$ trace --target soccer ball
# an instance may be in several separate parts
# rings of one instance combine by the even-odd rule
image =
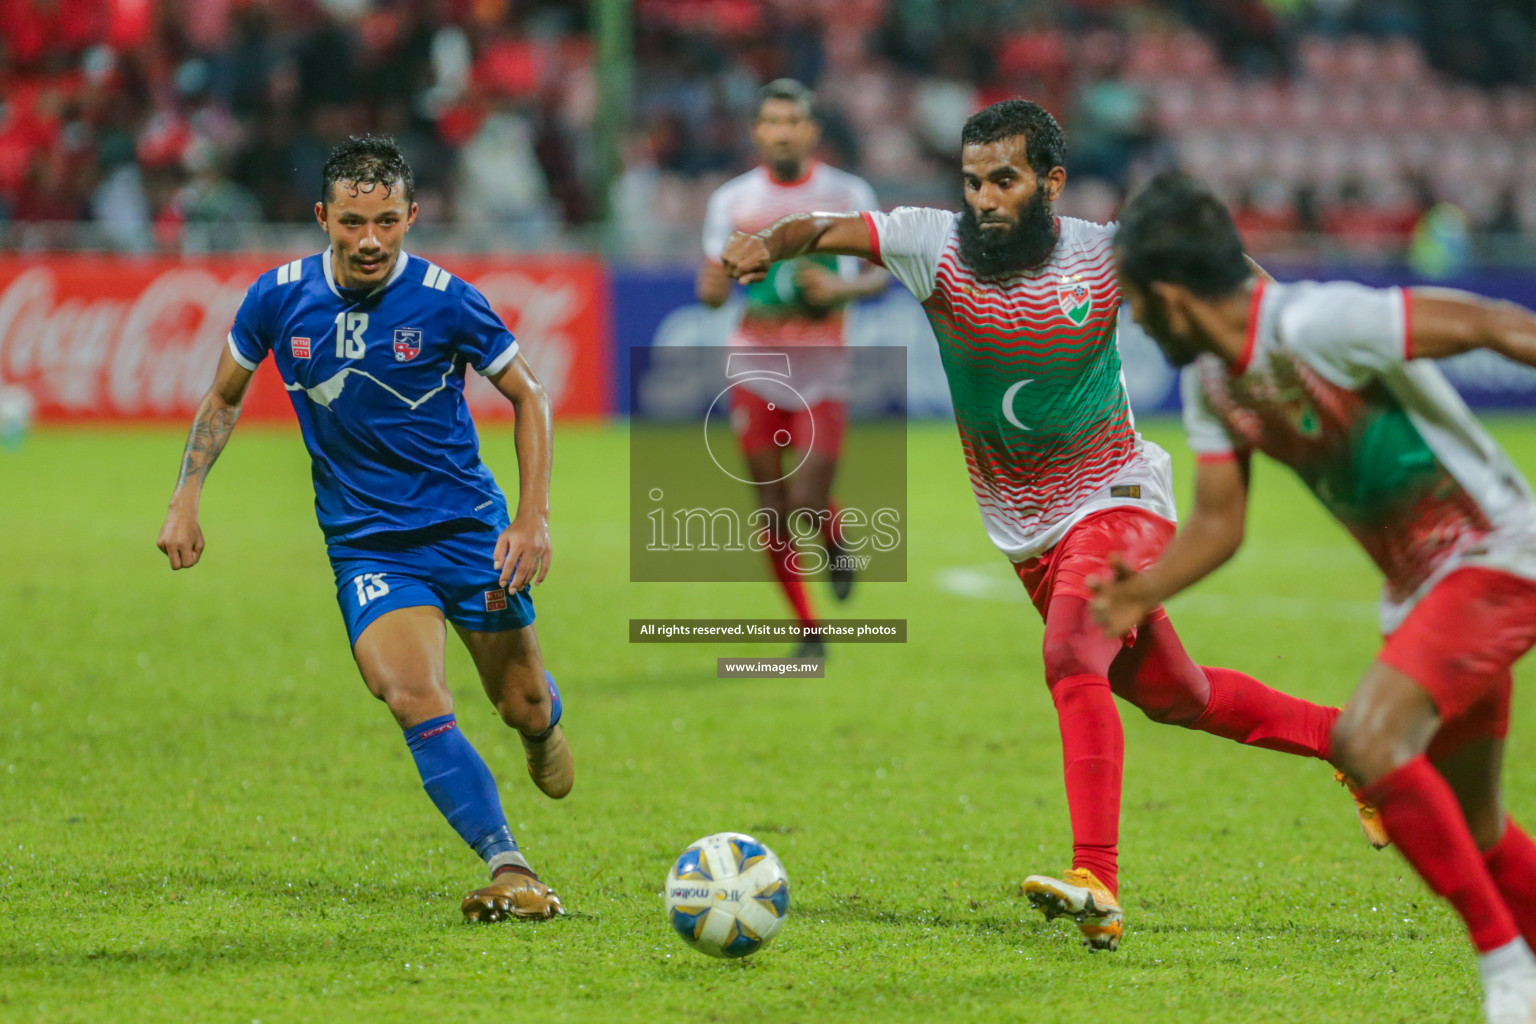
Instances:
[[[765,845],[742,833],[722,832],[694,841],[679,857],[667,876],[665,897],[668,920],[683,941],[695,949],[714,957],[735,958],[747,956],[769,943],[782,927],[789,908],[789,883],[781,862]]]

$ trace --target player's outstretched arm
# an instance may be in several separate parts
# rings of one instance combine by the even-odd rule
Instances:
[[[729,300],[731,293],[731,281],[722,265],[708,260],[700,268],[695,280],[696,296],[699,302],[711,308],[719,308]]]
[[[803,301],[813,307],[828,309],[874,297],[884,290],[890,277],[888,272],[877,266],[867,266],[857,277],[845,278],[820,266],[807,266],[800,269],[797,279]]]
[[[491,382],[512,404],[516,413],[514,438],[519,469],[519,502],[513,521],[500,536],[495,549],[494,566],[500,570],[500,585],[514,592],[530,584],[542,583],[547,575],[551,559],[551,545],[548,527],[550,484],[552,461],[552,417],[550,401],[545,390],[522,355],[518,354]]]
[[[764,279],[771,264],[814,252],[872,258],[874,254],[868,228],[861,214],[855,213],[811,213],[794,215],[783,218],[764,230],[751,234],[736,232],[728,241],[721,257],[726,274],[745,284]]]
[[[1527,365],[1536,366],[1536,314],[1514,303],[1488,299],[1465,292],[1441,288],[1416,288],[1408,290],[1409,318],[1408,355],[1412,358],[1443,358],[1482,348],[1490,350]]]
[[[172,570],[191,567],[197,563],[204,548],[204,541],[198,520],[198,510],[202,487],[210,470],[225,446],[240,414],[240,407],[253,373],[235,361],[228,347],[222,353],[212,385],[199,404],[184,450],[180,473],[156,546],[167,555]]]
[[[1210,574],[1231,558],[1243,542],[1247,503],[1248,463],[1246,456],[1202,461],[1197,468],[1195,508],[1155,565],[1140,573],[1134,572],[1116,557],[1111,560],[1116,573],[1113,579],[1091,582],[1096,594],[1091,606],[1096,619],[1109,636],[1120,636],[1141,622],[1158,605]]]

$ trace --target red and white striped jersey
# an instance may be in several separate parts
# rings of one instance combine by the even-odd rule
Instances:
[[[1247,343],[1238,363],[1230,367],[1213,355],[1203,355],[1183,371],[1184,416],[1191,448],[1204,459],[1258,450],[1289,466],[1357,540],[1384,574],[1380,628],[1390,634],[1430,589],[1459,566],[1480,566],[1536,579],[1536,496],[1508,456],[1488,434],[1432,361],[1413,359],[1408,295],[1401,289],[1375,289],[1348,282],[1258,282],[1253,289]]]
[[[1000,278],[979,278],[960,260],[956,213],[933,209],[900,208],[890,213],[865,213],[877,259],[923,303],[939,345],[974,492],[990,539],[1011,559],[1019,562],[1048,550],[1081,518],[1101,509],[1129,504],[1174,519],[1168,454],[1135,432],[1117,346],[1121,298],[1111,254],[1115,226],[1060,217],[1056,249],[1044,265]]]

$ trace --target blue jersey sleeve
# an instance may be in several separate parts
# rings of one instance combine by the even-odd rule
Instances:
[[[484,376],[491,377],[503,371],[516,355],[519,347],[515,338],[478,289],[466,282],[454,343],[458,352]]]
[[[228,337],[228,342],[232,355],[239,364],[248,370],[254,371],[272,348],[271,332],[264,315],[262,298],[264,293],[262,282],[259,278],[248,290],[236,315]]]

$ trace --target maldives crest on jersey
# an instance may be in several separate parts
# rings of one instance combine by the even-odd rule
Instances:
[[[1058,299],[1060,307],[1065,315],[1074,325],[1081,326],[1086,320],[1092,309],[1092,293],[1087,284],[1083,282],[1081,275],[1062,275],[1058,287]]]
[[[422,338],[422,331],[418,329],[396,329],[393,334],[393,350],[396,360],[400,362],[408,361],[415,358],[421,352]]]

